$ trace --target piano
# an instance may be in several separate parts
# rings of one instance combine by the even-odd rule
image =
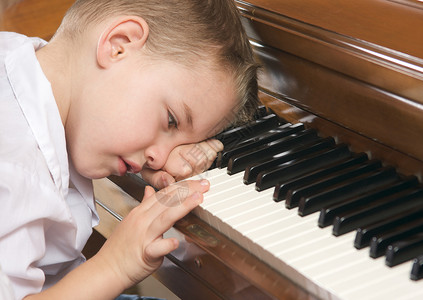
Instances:
[[[226,146],[216,162],[216,167],[196,177],[211,180],[211,190],[206,194],[204,203],[175,225],[168,235],[180,237],[181,247],[166,257],[164,264],[154,275],[182,299],[423,299],[423,281],[422,277],[423,249],[422,173],[423,167],[423,16],[423,3],[419,1],[374,1],[289,0],[277,1],[252,0],[236,1],[257,59],[262,65],[260,76],[260,98],[263,105],[256,120],[242,128],[232,128],[219,136]],[[95,182],[98,206],[113,213],[118,219],[126,214],[128,202],[136,206],[135,198],[140,199],[139,187],[142,183],[136,174],[120,178],[115,177]],[[116,199],[125,206],[116,208]]]
[[[423,299],[422,215],[423,123],[423,2],[416,0],[356,0],[352,1],[316,0],[236,0],[257,59],[262,65],[259,83],[262,106],[258,111],[256,120],[242,128],[233,128],[218,136],[225,142],[225,150],[219,156],[214,167],[197,177],[209,179],[212,185],[203,204],[177,223],[166,235],[179,237],[181,247],[165,257],[163,265],[153,275],[182,299]],[[97,207],[102,222],[95,230],[107,239],[116,224],[142,199],[145,184],[139,176],[132,174],[121,177],[111,177],[94,182]],[[1,28],[48,38],[54,33],[65,10],[72,1],[25,0],[7,11]]]

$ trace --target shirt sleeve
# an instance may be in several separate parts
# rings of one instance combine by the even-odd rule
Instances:
[[[45,279],[44,271],[39,267],[39,262],[44,256],[46,252],[46,233],[54,224],[56,216],[61,215],[60,206],[55,204],[59,198],[54,186],[33,171],[26,170],[24,166],[8,163],[0,162],[0,199],[2,206],[0,213],[0,266],[8,277],[11,283],[16,299],[21,299],[31,293],[41,292]],[[62,216],[66,216],[66,212],[62,212]]]
[[[14,298],[13,291],[9,280],[6,274],[4,274],[0,269],[0,299],[7,300],[13,300]]]

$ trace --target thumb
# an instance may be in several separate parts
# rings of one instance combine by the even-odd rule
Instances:
[[[154,195],[155,193],[155,191],[153,187],[146,185],[144,191],[143,200],[148,198]]]

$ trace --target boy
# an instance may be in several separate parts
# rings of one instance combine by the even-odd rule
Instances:
[[[202,171],[209,166],[222,146],[217,141],[207,140],[235,120],[234,113],[240,118],[250,115],[257,102],[256,64],[232,0],[176,0],[172,1],[124,0],[77,0],[68,12],[56,34],[48,44],[41,40],[10,33],[0,34],[0,172],[0,198],[2,202],[0,236],[0,265],[11,281],[17,299],[114,299],[125,289],[139,282],[160,266],[164,255],[177,248],[177,240],[161,238],[164,232],[202,201],[202,194],[208,190],[208,181],[188,181],[189,193],[178,205],[166,205],[156,199],[178,195],[178,183],[169,185],[174,181]],[[123,174],[127,172],[141,172],[144,177],[158,187],[167,187],[157,193],[146,187],[143,202],[126,217],[96,255],[84,263],[81,250],[98,220],[93,201],[91,179]],[[191,157],[193,147],[202,148],[203,158]]]

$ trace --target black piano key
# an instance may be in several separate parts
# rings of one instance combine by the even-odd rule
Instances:
[[[223,151],[219,153],[218,157],[217,166],[220,168],[226,167],[230,158],[235,155],[250,151],[256,148],[268,143],[282,138],[291,135],[300,131],[304,130],[304,125],[300,124],[291,125],[289,124],[285,124],[270,130],[264,133],[259,134],[242,141],[238,144],[231,147],[225,147]]]
[[[228,163],[227,171],[229,175],[231,175],[242,171],[249,165],[254,162],[264,161],[275,154],[283,152],[291,149],[298,146],[307,144],[314,140],[320,139],[315,131],[310,129],[306,129],[306,130],[275,141],[273,141],[258,148],[250,152],[242,153],[238,155],[231,157]]]
[[[288,193],[292,190],[298,189],[300,187],[310,184],[339,171],[347,169],[353,166],[356,166],[366,162],[368,160],[366,154],[362,153],[357,155],[352,156],[338,162],[337,161],[315,171],[305,175],[283,183],[278,184],[278,186],[274,190],[278,189],[279,197],[284,197],[286,201],[285,202],[285,206],[290,209],[298,206],[298,202],[293,201],[292,197],[288,197]]]
[[[338,167],[344,163],[351,160],[359,161],[361,162],[367,159],[367,157],[364,153],[353,159],[352,154],[349,150],[346,144],[341,144],[327,151],[323,151],[316,153],[316,154],[278,170],[278,180],[273,195],[273,199],[276,203],[285,199],[287,190],[290,188],[287,183],[291,182],[296,179],[321,169],[326,168],[330,170],[333,167]]]
[[[256,135],[260,133],[271,129],[280,125],[280,121],[278,117],[274,114],[270,114],[258,119],[250,122],[244,125],[228,129],[221,133],[215,136],[215,138],[221,141],[225,146],[229,147],[234,144],[237,144],[239,141],[244,139],[249,136]]]
[[[415,281],[419,280],[423,278],[423,255],[421,255],[419,256],[413,260],[412,269],[410,275],[410,279]]]
[[[320,177],[317,180],[310,183],[301,184],[293,189],[289,190],[286,196],[286,202],[291,206],[298,206],[301,198],[310,196],[317,193],[324,191],[325,189],[329,189],[335,185],[346,181],[368,172],[375,170],[381,167],[381,162],[376,160],[371,160],[365,162],[361,164],[355,165],[327,175],[328,176]]]
[[[400,241],[423,231],[423,219],[418,219],[404,224],[402,224],[388,232],[383,234],[377,235],[373,237],[370,243],[370,249],[369,253],[370,257],[375,258],[381,257],[381,256],[385,255],[388,246],[398,241]]]
[[[411,189],[383,198],[353,212],[343,215],[337,216],[334,221],[333,234],[336,236],[349,232],[363,226],[378,222],[385,219],[394,217],[394,216],[410,209],[418,209],[423,207],[423,189]]]
[[[397,215],[391,219],[383,220],[379,222],[372,224],[368,226],[363,226],[362,228],[358,228],[357,231],[354,243],[355,248],[360,249],[369,246],[371,241],[373,237],[389,232],[401,225],[406,223],[411,222],[417,219],[423,219],[423,208],[418,209],[412,209]]]
[[[325,227],[333,224],[335,217],[345,213],[351,212],[371,202],[387,196],[407,189],[418,185],[418,181],[416,177],[411,176],[404,179],[386,186],[383,186],[371,192],[359,196],[353,197],[346,201],[345,202],[328,207],[321,210],[318,223],[319,227]]]
[[[421,232],[404,240],[396,242],[389,246],[386,252],[386,258],[385,262],[387,266],[392,267],[402,263],[410,260],[423,254],[423,232]]]
[[[260,191],[273,186],[278,182],[278,171],[282,168],[284,168],[307,157],[310,157],[310,155],[323,152],[321,150],[327,151],[335,146],[335,141],[331,138],[325,138],[325,139],[314,141],[310,144],[298,147],[284,153],[274,156],[271,160],[261,163],[250,165],[245,169],[244,178],[244,183],[248,184],[256,182],[256,189]]]
[[[302,217],[318,211],[325,207],[344,201],[350,197],[356,195],[360,195],[386,184],[392,183],[399,178],[398,174],[393,167],[385,167],[373,172],[366,173],[346,182],[339,184],[328,190],[306,197],[301,198],[299,204],[298,212]]]
[[[254,119],[257,119],[262,118],[269,114],[269,112],[266,106],[264,105],[259,105],[256,110],[255,114],[254,115]]]

